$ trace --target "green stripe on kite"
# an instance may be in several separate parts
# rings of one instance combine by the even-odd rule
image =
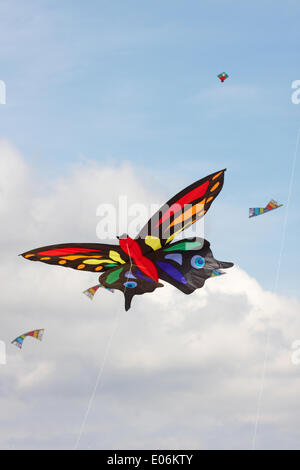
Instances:
[[[119,269],[114,271],[107,276],[106,281],[107,284],[111,284],[118,280],[119,280],[120,275],[123,270],[123,268],[121,268]]]
[[[169,247],[163,250],[164,252],[175,251],[183,251],[192,250],[198,248],[202,246],[202,243],[198,241],[194,241],[196,242],[185,242],[179,243],[175,245]]]

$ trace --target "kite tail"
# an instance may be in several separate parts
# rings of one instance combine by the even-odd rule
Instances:
[[[131,303],[133,296],[130,292],[125,291],[124,293],[125,301],[125,311],[128,311],[131,307]]]

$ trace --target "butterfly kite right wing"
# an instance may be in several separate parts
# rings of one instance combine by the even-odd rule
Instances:
[[[172,241],[176,235],[193,224],[206,214],[214,200],[218,195],[222,189],[224,181],[224,174],[227,169],[223,169],[197,181],[180,192],[173,197],[153,215],[146,225],[142,229],[136,239],[142,248],[144,254],[160,249],[165,245]]]
[[[184,239],[171,244],[155,253],[150,256],[153,260],[157,268],[160,279],[169,283],[187,295],[204,286],[205,281],[209,278],[225,274],[220,268],[228,269],[234,265],[231,262],[219,261],[215,259],[210,248],[210,244],[207,240],[195,237],[196,238]]]

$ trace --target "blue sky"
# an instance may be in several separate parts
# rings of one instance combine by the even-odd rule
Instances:
[[[87,158],[116,165],[126,160],[142,171],[151,171],[153,184],[164,190],[167,197],[199,177],[224,167],[228,168],[222,202],[208,218],[217,228],[211,239],[220,240],[218,232],[226,232],[226,254],[271,289],[273,281],[269,275],[274,269],[285,209],[259,220],[247,221],[248,207],[263,205],[271,198],[286,202],[297,129],[300,124],[300,106],[291,104],[291,82],[299,78],[299,3],[295,1],[276,2],[270,1],[254,2],[218,1],[208,2],[148,1],[82,1],[55,1],[1,2],[0,38],[1,42],[1,78],[7,85],[7,105],[0,108],[1,136],[10,140],[43,178],[54,178],[68,172],[71,166]],[[299,219],[297,208],[300,191],[295,183],[290,205],[286,245],[282,270],[282,289],[297,295],[297,279]],[[224,70],[231,76],[222,86],[217,79],[216,75]],[[220,225],[216,221],[228,206],[227,219]],[[298,168],[295,175],[296,184],[299,177]]]
[[[38,322],[47,330],[46,341],[38,345],[29,343],[21,356],[8,345],[8,367],[1,368],[0,407],[1,415],[0,446],[22,448],[73,447],[112,327],[116,313],[121,324],[108,355],[109,362],[83,436],[82,447],[164,448],[250,448],[268,326],[272,319],[269,361],[257,447],[299,447],[298,369],[290,362],[291,344],[300,335],[299,310],[299,164],[297,160],[288,214],[287,201],[297,134],[300,124],[300,105],[291,104],[292,82],[299,79],[300,7],[299,1],[251,1],[143,0],[33,1],[0,0],[0,79],[6,83],[7,103],[0,106],[0,207],[2,259],[0,274],[2,289],[0,310],[9,313],[2,318],[0,339],[7,341]],[[129,315],[123,315],[123,299],[104,292],[90,305],[80,293],[96,280],[69,270],[26,262],[15,254],[48,243],[96,241],[96,209],[100,202],[117,201],[118,194],[128,194],[132,202],[162,203],[191,182],[226,167],[225,186],[205,218],[205,232],[217,259],[235,262],[237,267],[188,298],[167,285],[160,294],[138,298]],[[265,205],[272,197],[285,205],[271,214],[248,220],[248,207]],[[277,295],[268,292],[273,289],[286,216],[287,222]],[[223,85],[216,77],[223,70],[230,75]]]

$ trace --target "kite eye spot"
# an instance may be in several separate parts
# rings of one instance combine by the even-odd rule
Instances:
[[[133,281],[128,281],[123,284],[126,288],[135,288],[137,286],[137,282]]]
[[[205,264],[205,260],[202,256],[198,255],[194,255],[191,260],[191,264],[195,269],[199,269],[203,268]]]

